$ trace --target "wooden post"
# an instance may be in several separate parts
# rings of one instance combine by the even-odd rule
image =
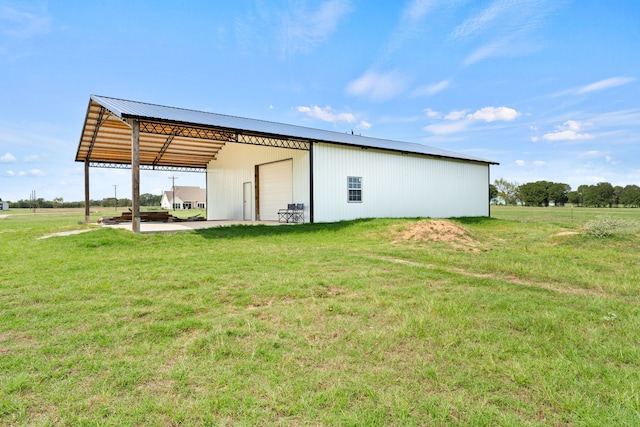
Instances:
[[[89,180],[89,160],[90,159],[86,158],[84,164],[84,169],[85,187],[84,191],[85,195],[85,223],[89,225],[90,219],[90,203]]]
[[[132,126],[132,159],[131,163],[132,167],[132,229],[133,233],[140,233],[140,208],[139,204],[140,194],[140,142],[139,138],[140,130],[139,120],[133,120],[131,124]]]

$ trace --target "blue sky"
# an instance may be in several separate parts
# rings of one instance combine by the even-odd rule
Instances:
[[[83,200],[83,165],[74,161],[89,97],[93,94],[293,124],[424,144],[496,161],[490,176],[520,183],[544,179],[576,186],[606,181],[615,185],[640,184],[640,2],[581,0],[422,0],[375,2],[362,0],[234,1],[0,1],[0,198],[6,200],[28,199],[32,191],[46,199]],[[130,170],[91,169],[91,198],[113,197],[115,184],[119,197],[131,197]],[[176,185],[204,185],[204,173],[143,172],[140,192],[157,194],[171,187],[170,175],[178,176]]]

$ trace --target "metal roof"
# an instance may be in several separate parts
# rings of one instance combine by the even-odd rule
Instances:
[[[498,164],[488,160],[414,143],[367,137],[293,125],[159,105],[95,95],[91,95],[76,159],[83,162],[87,160],[94,165],[107,164],[129,164],[131,160],[131,135],[130,120],[140,121],[140,164],[149,168],[167,168],[204,169],[210,161],[214,159],[227,142],[236,142],[303,149],[308,149],[309,143],[320,142],[401,152],[490,164]]]

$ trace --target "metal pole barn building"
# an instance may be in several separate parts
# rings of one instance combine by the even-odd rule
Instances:
[[[303,209],[299,218],[307,222],[329,222],[360,218],[385,217],[453,217],[489,215],[489,168],[495,162],[423,145],[277,123],[91,95],[76,158],[85,165],[85,218],[89,221],[89,167],[132,168],[132,231],[140,232],[139,190],[141,169],[206,172],[207,220],[278,220],[278,212],[292,203]]]

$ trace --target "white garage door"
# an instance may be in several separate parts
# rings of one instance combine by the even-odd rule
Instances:
[[[278,220],[277,210],[286,208],[288,203],[292,203],[292,159],[271,163],[259,166],[259,202],[260,220]]]

